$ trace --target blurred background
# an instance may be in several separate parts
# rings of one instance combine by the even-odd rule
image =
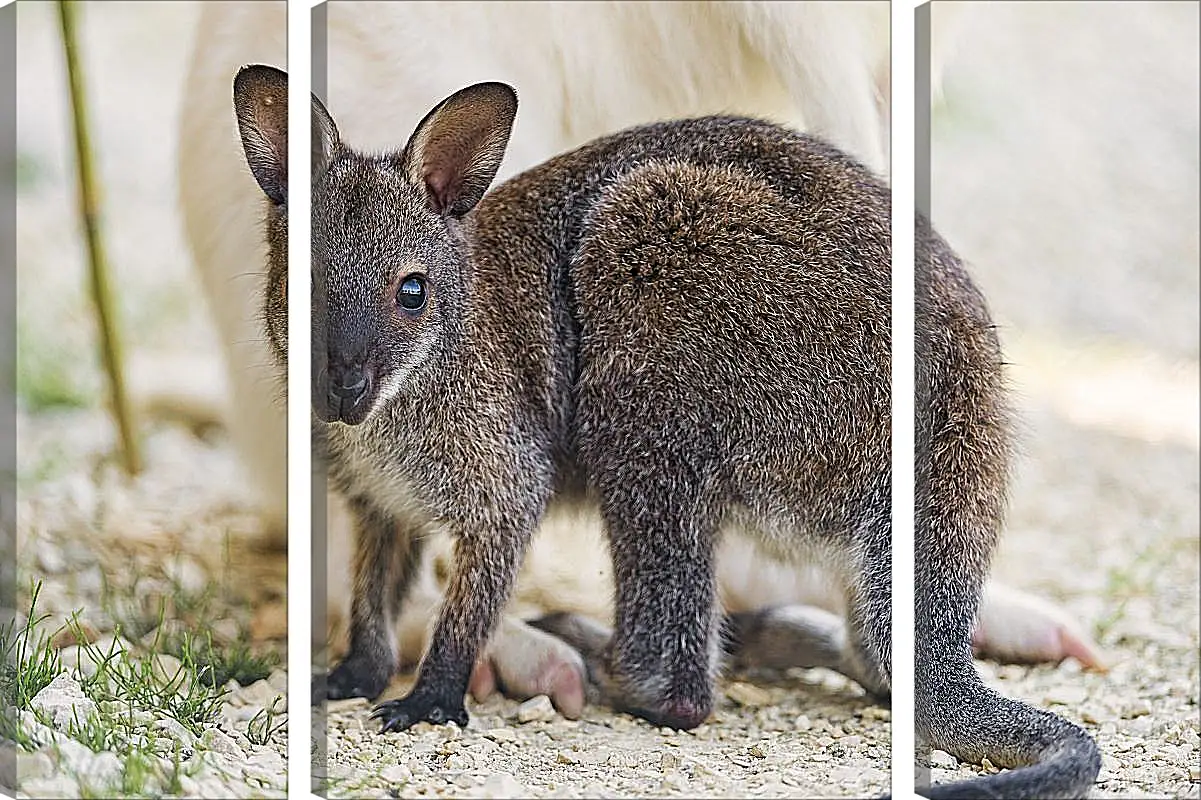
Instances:
[[[1023,425],[1010,520],[993,574],[1011,584],[1060,601],[1104,646],[1111,672],[1068,677],[1077,667],[1069,661],[1057,669],[983,666],[994,686],[1082,721],[1096,734],[1105,758],[1097,796],[1198,796],[1198,518],[1199,154],[1199,4],[1190,2],[1002,3],[976,3],[954,24],[951,54],[932,122],[932,217],[937,228],[969,263],[998,320]],[[933,3],[935,23],[952,3]]]
[[[259,522],[246,489],[246,477],[214,415],[212,387],[223,383],[220,349],[183,241],[177,208],[175,153],[181,92],[198,4],[178,2],[90,2],[73,4],[102,214],[101,223],[144,469],[132,478],[123,471],[101,361],[77,196],[76,159],[58,5],[24,1],[17,4],[18,44],[17,260],[18,618],[3,643],[13,653],[27,635],[22,666],[4,674],[5,685],[41,699],[23,698],[17,742],[21,789],[35,796],[279,796],[285,791],[285,554],[255,551]],[[64,702],[78,709],[79,721],[57,719],[43,710]],[[214,121],[236,135],[232,106],[227,117]],[[246,276],[246,291],[258,291],[255,275]],[[56,736],[71,746],[47,747]],[[192,394],[206,400],[189,406]]]

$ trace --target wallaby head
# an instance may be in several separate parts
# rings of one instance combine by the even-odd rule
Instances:
[[[401,151],[364,156],[341,143],[335,122],[319,99],[312,97],[312,269],[314,293],[313,346],[313,410],[321,421],[357,424],[416,381],[460,335],[469,274],[460,226],[488,189],[500,166],[516,113],[517,99],[512,87],[490,81],[470,86],[448,97],[425,116]],[[286,74],[268,66],[245,67],[235,82],[235,104],[248,165],[272,205],[268,213],[269,271],[265,310],[268,334],[278,358],[286,351],[286,137]]]

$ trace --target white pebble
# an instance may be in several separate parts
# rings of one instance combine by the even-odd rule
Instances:
[[[524,723],[535,721],[547,721],[555,718],[556,713],[550,698],[544,694],[540,694],[521,703],[517,710],[516,716],[519,722]]]

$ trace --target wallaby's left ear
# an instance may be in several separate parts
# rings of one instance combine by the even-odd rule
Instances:
[[[482,198],[500,166],[516,114],[517,98],[513,87],[497,82],[484,82],[462,89],[441,102],[420,122],[402,154],[403,168],[412,182],[425,188],[432,208],[442,216],[458,218],[470,211]]]
[[[286,202],[287,192],[287,74],[280,69],[264,65],[249,65],[238,71],[233,84],[234,104],[240,134],[248,165],[260,187],[273,203],[280,205]]]

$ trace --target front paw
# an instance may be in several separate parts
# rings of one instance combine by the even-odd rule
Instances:
[[[385,664],[376,659],[359,658],[350,656],[335,667],[324,680],[320,678],[314,679],[312,690],[312,697],[314,705],[326,699],[334,700],[358,697],[373,699],[381,694],[387,686],[392,676],[392,670]]]
[[[382,720],[381,732],[402,731],[421,721],[442,724],[452,721],[465,728],[469,720],[462,697],[456,700],[419,695],[415,692],[403,698],[386,702],[376,706],[372,713],[371,718]]]

